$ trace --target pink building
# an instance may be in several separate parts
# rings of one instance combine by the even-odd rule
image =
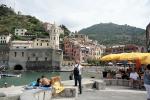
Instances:
[[[99,59],[97,58],[101,57],[102,53],[103,53],[103,49],[101,45],[100,45],[95,41],[93,41],[89,39],[88,38],[87,36],[79,34],[75,34],[74,36],[66,37],[64,39],[64,55],[66,55],[70,57],[70,61],[71,60],[77,59],[80,60],[81,63],[83,63],[87,62],[88,59]]]
[[[68,38],[64,38],[64,55],[65,55],[69,56],[72,61],[72,59],[76,59],[80,60],[80,45],[76,44],[77,43],[72,40],[73,39]]]

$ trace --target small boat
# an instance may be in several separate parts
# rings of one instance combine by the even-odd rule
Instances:
[[[17,74],[0,74],[0,77],[21,77],[21,74],[15,75]]]

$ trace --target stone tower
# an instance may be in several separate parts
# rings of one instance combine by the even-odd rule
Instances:
[[[148,52],[150,52],[150,23],[149,23],[146,28],[146,47]]]
[[[49,46],[51,47],[49,48],[57,49],[58,51],[59,47],[59,35],[61,34],[61,30],[60,27],[56,26],[55,22],[54,24],[51,24],[49,30],[50,42]]]

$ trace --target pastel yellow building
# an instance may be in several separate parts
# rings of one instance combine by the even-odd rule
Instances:
[[[49,48],[50,47],[49,42],[50,44],[50,39],[48,38],[36,38],[33,42],[33,48]]]

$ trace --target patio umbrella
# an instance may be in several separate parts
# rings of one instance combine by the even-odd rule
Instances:
[[[141,60],[141,64],[150,64],[150,56],[149,56],[145,57],[145,58]]]
[[[150,56],[150,53],[121,53],[120,56],[119,60],[129,60],[130,61],[139,59],[140,60],[144,59],[148,56]]]
[[[120,55],[118,54],[110,54],[105,56],[104,56],[101,58],[99,59],[102,61],[114,61],[119,59]]]

